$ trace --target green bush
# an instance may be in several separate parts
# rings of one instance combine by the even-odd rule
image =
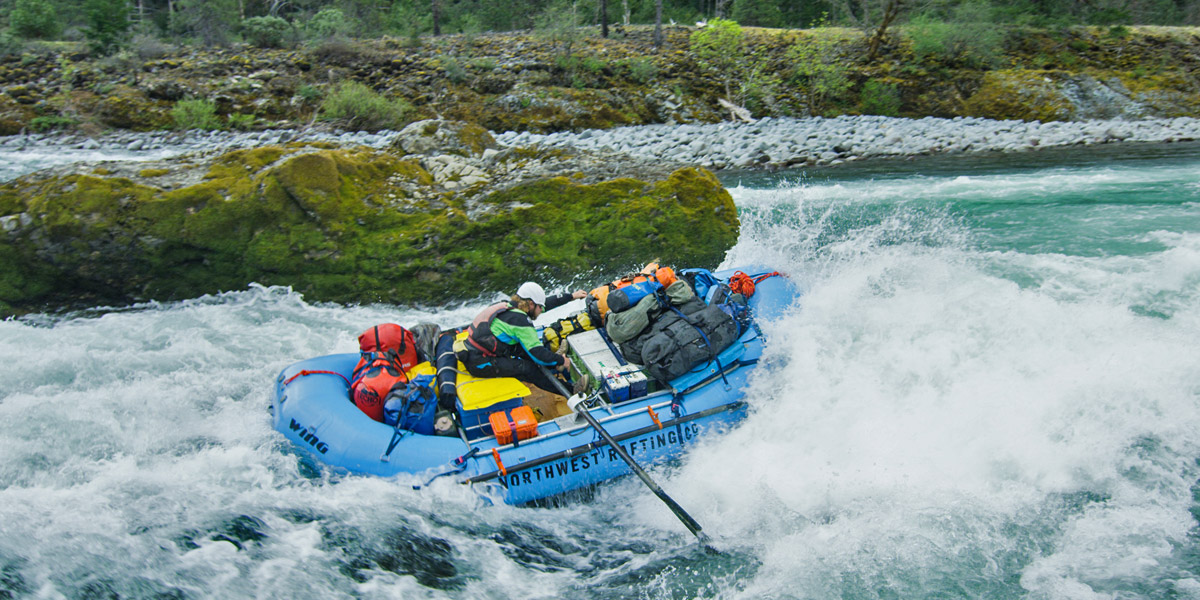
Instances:
[[[87,0],[84,5],[84,9],[86,26],[84,32],[89,48],[92,52],[102,56],[110,55],[120,48],[126,37],[130,27],[129,18],[129,7],[126,0]]]
[[[454,83],[462,83],[468,78],[468,74],[466,70],[455,56],[447,54],[441,56],[437,59],[438,65],[446,74],[447,78]]]
[[[1116,40],[1122,40],[1128,38],[1131,33],[1128,27],[1121,25],[1116,25],[1109,28],[1106,33],[1107,37]]]
[[[306,102],[314,102],[322,97],[323,93],[319,87],[309,84],[304,84],[299,87],[296,92],[296,95]]]
[[[340,84],[326,96],[321,106],[321,119],[336,122],[349,129],[358,129],[372,131],[383,129],[399,129],[409,122],[409,117],[414,108],[403,99],[389,100],[361,83],[349,81]]]
[[[171,115],[174,121],[176,129],[183,130],[199,129],[204,130],[214,130],[221,129],[221,121],[217,118],[215,104],[211,101],[200,99],[186,99],[177,102],[171,110]]]
[[[263,16],[259,17],[251,17],[243,20],[242,25],[243,34],[247,42],[257,47],[264,48],[278,48],[283,46],[291,27],[287,21],[279,17],[271,16]]]
[[[749,26],[766,27],[781,27],[786,26],[785,19],[780,7],[780,3],[774,0],[738,0],[733,4],[732,18],[739,23]]]
[[[14,37],[7,31],[0,31],[0,57],[19,54],[23,50],[24,44],[19,40]]]
[[[316,13],[305,25],[305,29],[312,38],[328,38],[349,33],[351,28],[345,14],[338,8],[325,8]]]
[[[56,37],[61,31],[61,24],[53,5],[47,0],[16,0],[9,15],[9,24],[15,34],[26,38],[47,39]]]
[[[365,62],[372,60],[372,51],[366,46],[339,36],[334,36],[321,41],[309,50],[312,57],[321,63],[354,68]]]
[[[860,99],[863,113],[866,114],[886,116],[898,116],[901,108],[901,99],[897,85],[882,82],[873,79],[867,81],[863,86]]]
[[[69,129],[75,126],[77,121],[71,118],[57,115],[35,117],[29,121],[29,128],[37,132],[43,132],[61,129]]]
[[[499,66],[495,58],[491,57],[479,57],[471,60],[469,64],[470,68],[477,70],[488,72],[493,71]]]
[[[692,33],[689,38],[689,46],[701,67],[713,72],[723,84],[726,98],[733,100],[733,92],[745,66],[744,34],[739,24],[733,21],[721,19],[713,19],[707,26]]]
[[[807,108],[811,114],[821,114],[822,109],[832,104],[842,101],[850,90],[851,84],[845,62],[837,55],[838,41],[823,27],[800,37],[787,52],[788,59],[794,66],[793,74],[797,84],[806,89]]]
[[[991,6],[985,0],[969,0],[955,8],[949,21],[944,21],[927,13],[914,17],[905,29],[912,46],[913,53],[921,60],[932,60],[972,67],[987,67],[997,63],[1001,55],[1003,34],[993,18]]]
[[[247,131],[252,130],[257,120],[255,116],[251,114],[233,113],[227,116],[227,121],[230,128],[241,131]]]
[[[648,57],[634,57],[636,58],[625,59],[618,64],[627,70],[630,78],[638,83],[645,84],[650,82],[658,76],[658,68],[654,60]]]
[[[144,61],[152,60],[162,58],[177,50],[171,45],[154,36],[143,33],[140,33],[133,36],[129,46],[133,54]]]

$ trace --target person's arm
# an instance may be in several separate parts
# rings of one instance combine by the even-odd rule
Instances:
[[[506,343],[519,345],[524,351],[527,356],[537,364],[558,368],[565,363],[564,357],[551,351],[543,345],[534,326],[526,314],[518,311],[507,311],[493,322],[492,327],[493,334]]]
[[[575,299],[580,299],[586,297],[587,292],[581,290],[577,290],[573,292],[566,292],[547,297],[544,309],[549,310],[559,307]]]

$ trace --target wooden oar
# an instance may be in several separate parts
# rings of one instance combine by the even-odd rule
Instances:
[[[709,544],[708,536],[703,533],[700,524],[663,490],[628,453],[601,425],[590,413],[582,401],[568,403],[574,411],[583,416],[588,422],[615,451],[648,488],[658,496],[679,519],[691,533],[696,536],[707,551],[716,552]],[[544,375],[552,381],[564,396],[570,396],[564,384],[560,381],[544,366],[540,366]]]

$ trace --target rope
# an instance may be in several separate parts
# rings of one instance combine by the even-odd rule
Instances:
[[[283,381],[283,386],[286,386],[299,377],[317,374],[322,374],[337,375],[345,381],[348,387],[350,386],[350,381],[342,374],[336,371],[324,370],[301,370],[301,371]]]

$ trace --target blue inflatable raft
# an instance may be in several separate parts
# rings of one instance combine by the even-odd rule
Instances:
[[[460,428],[451,435],[425,435],[399,430],[368,418],[349,400],[348,381],[359,354],[337,354],[300,361],[284,369],[277,378],[272,405],[274,425],[290,442],[327,465],[352,472],[385,476],[410,473],[421,481],[444,477],[482,488],[484,492],[509,504],[520,504],[565,493],[631,473],[630,468],[581,416],[569,413],[537,422],[535,436],[503,445],[493,436],[484,413],[518,404],[529,389],[513,379],[463,381],[464,374],[458,375]],[[610,374],[591,373],[598,383],[587,404],[590,413],[634,459],[645,466],[675,457],[690,443],[741,420],[745,414],[744,391],[765,344],[758,323],[778,317],[799,295],[791,280],[781,276],[761,280],[748,302],[754,322],[718,357],[665,384],[644,378],[635,365],[616,365],[618,385]],[[618,363],[623,360],[618,350],[595,329],[586,334],[605,343]],[[740,269],[751,275],[767,273],[770,269]],[[735,271],[715,273],[723,281]],[[576,356],[576,364],[589,364],[589,360]],[[482,394],[469,391],[475,386]]]

